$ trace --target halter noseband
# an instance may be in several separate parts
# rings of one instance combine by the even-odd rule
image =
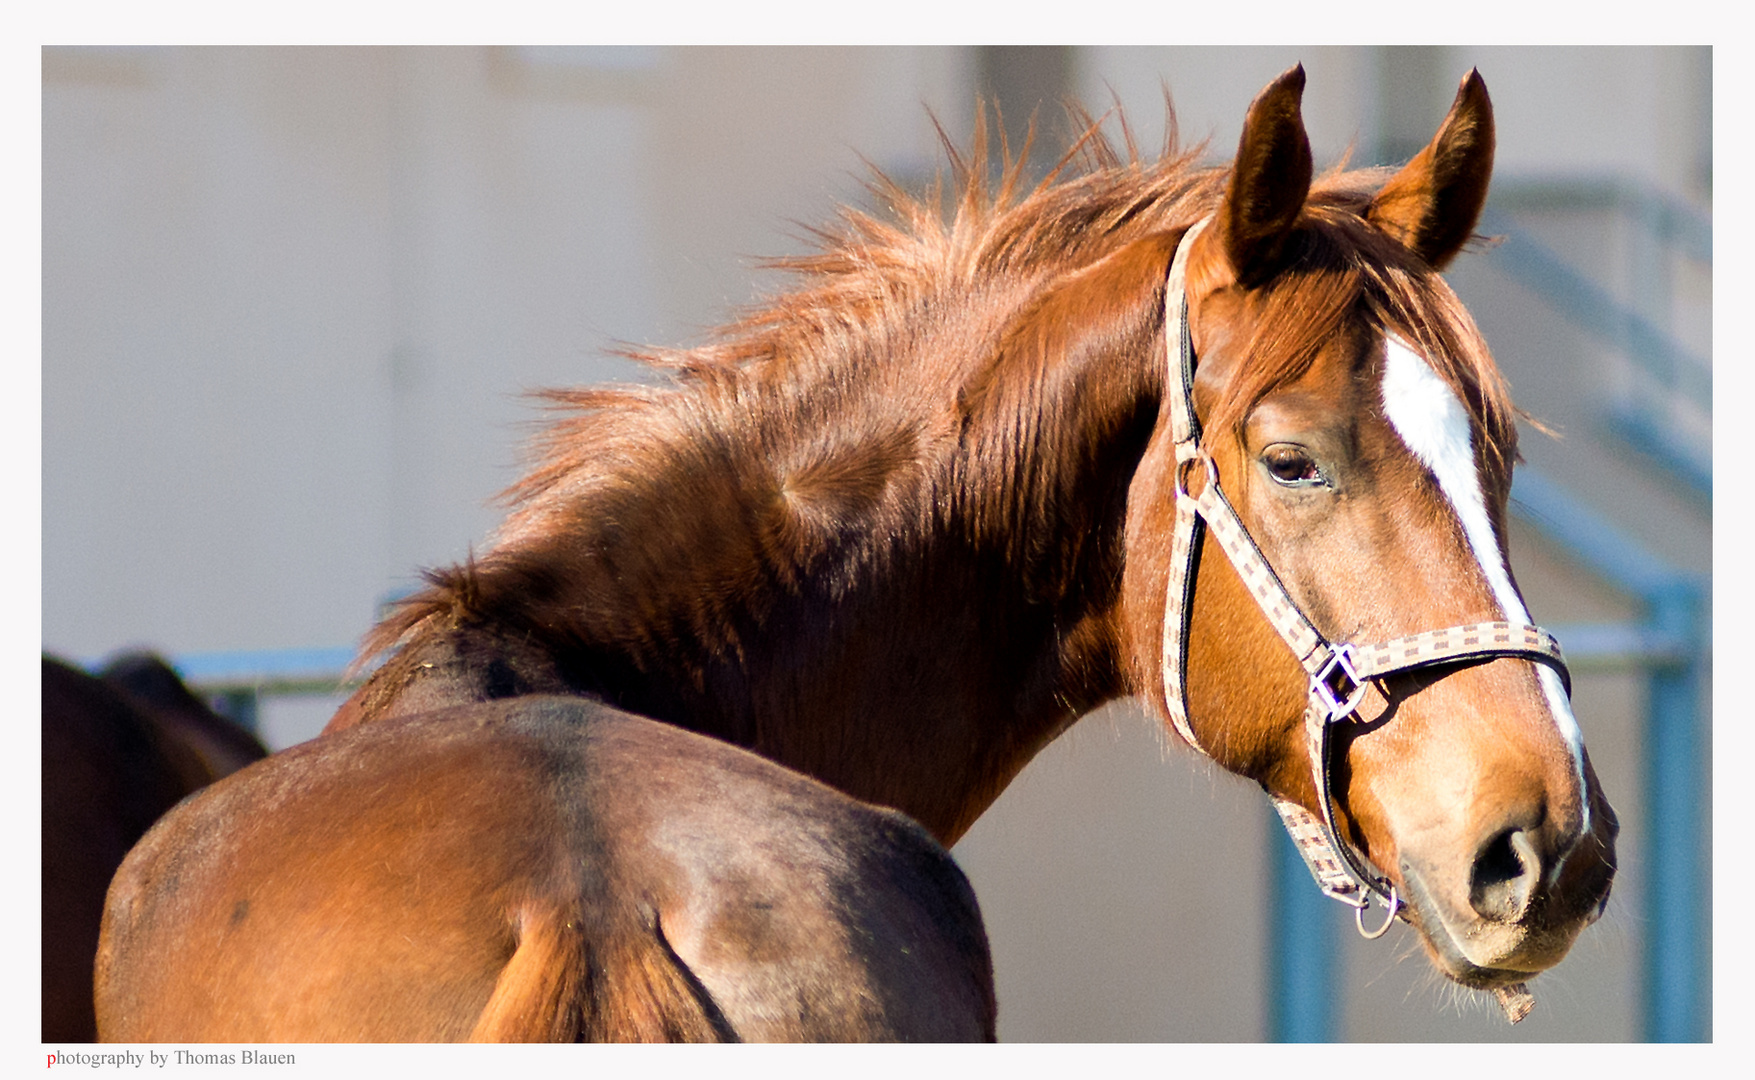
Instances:
[[[1375,872],[1334,827],[1331,728],[1343,720],[1358,719],[1358,708],[1370,684],[1384,677],[1443,664],[1508,657],[1544,663],[1556,670],[1570,695],[1569,675],[1558,641],[1545,630],[1524,623],[1492,622],[1452,627],[1365,645],[1329,642],[1300,610],[1221,491],[1216,464],[1204,448],[1192,398],[1194,359],[1183,278],[1192,242],[1206,224],[1204,220],[1187,231],[1175,253],[1166,285],[1166,339],[1170,373],[1168,398],[1174,442],[1175,505],[1162,660],[1165,703],[1174,728],[1189,745],[1203,752],[1188,719],[1186,676],[1192,589],[1203,527],[1209,529],[1269,621],[1289,647],[1309,678],[1304,726],[1322,817],[1270,792],[1270,799],[1322,892],[1353,907],[1359,932],[1367,938],[1381,937],[1405,907],[1388,878]],[[1381,927],[1367,932],[1362,919],[1374,893],[1389,911]],[[1197,496],[1186,485],[1197,466],[1204,466],[1205,483]]]

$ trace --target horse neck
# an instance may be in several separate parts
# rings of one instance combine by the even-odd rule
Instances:
[[[524,641],[522,685],[551,681],[527,650],[535,642],[562,682],[621,707],[740,744],[861,798],[908,812],[947,843],[954,842],[1039,749],[1083,713],[1125,690],[1115,631],[1128,485],[1156,421],[1165,241],[1141,242],[1097,265],[1040,287],[982,330],[985,340],[957,367],[902,353],[864,357],[873,375],[841,378],[838,411],[778,405],[740,386],[735,409],[675,408],[692,419],[637,449],[637,468],[590,485],[586,494],[514,517],[505,541],[476,567],[466,614],[446,619],[449,655],[495,651],[493,642]],[[921,394],[920,384],[937,378],[943,393]]]

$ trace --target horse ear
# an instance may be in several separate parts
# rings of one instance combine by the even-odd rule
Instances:
[[[1432,142],[1395,175],[1375,197],[1365,217],[1405,245],[1435,269],[1443,270],[1473,233],[1487,196],[1495,149],[1495,135],[1491,103],[1478,70],[1471,70],[1462,82],[1453,105]]]
[[[1301,116],[1301,98],[1306,76],[1300,63],[1277,78],[1250,105],[1219,220],[1228,257],[1240,283],[1246,286],[1262,283],[1279,270],[1287,239],[1308,194],[1313,172],[1313,159]]]

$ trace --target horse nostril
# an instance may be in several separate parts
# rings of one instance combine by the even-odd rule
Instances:
[[[1481,850],[1474,863],[1470,884],[1470,904],[1484,918],[1502,922],[1515,922],[1526,912],[1541,877],[1541,863],[1528,833],[1522,829],[1508,829],[1496,835]]]

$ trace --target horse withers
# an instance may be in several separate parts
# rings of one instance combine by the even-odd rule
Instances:
[[[483,801],[423,797],[431,742],[480,727],[467,777],[533,813],[548,772],[490,721],[528,695],[570,695],[639,725],[659,722],[735,745],[862,801],[899,810],[952,845],[1036,753],[1090,710],[1121,695],[1143,696],[1182,739],[1270,793],[1330,895],[1411,922],[1439,972],[1523,1010],[1530,977],[1556,964],[1607,903],[1617,831],[1568,703],[1564,661],[1551,637],[1531,624],[1505,558],[1505,507],[1517,452],[1514,408],[1483,340],[1440,274],[1472,236],[1493,167],[1493,112],[1480,76],[1470,73],[1430,145],[1401,170],[1315,173],[1301,116],[1302,68],[1272,82],[1249,108],[1234,164],[1206,169],[1172,145],[1155,164],[1115,151],[1094,122],[1052,178],[1025,193],[1014,161],[993,193],[980,133],[972,160],[952,152],[953,212],[877,181],[892,223],[851,211],[820,252],[788,263],[802,282],[694,349],[651,354],[672,385],[562,391],[540,464],[511,492],[515,508],[480,558],[433,574],[365,643],[386,661],[330,723],[322,748],[221,785],[171,816],[129,859],[111,896],[98,1001],[105,1037],[403,1038],[411,1031],[492,1035],[498,982],[525,970],[516,930],[529,896],[509,862],[432,859],[381,888],[371,863],[387,822],[413,818],[484,851],[550,850],[554,828]],[[416,999],[419,1024],[246,1025],[277,999],[266,973],[298,965],[312,996],[343,995],[361,970],[382,973],[374,995]],[[382,966],[383,935],[355,936],[341,908],[294,940],[246,912],[358,888],[383,926],[472,898],[437,937],[407,932],[398,965]],[[606,848],[598,879],[629,882],[667,936],[713,895],[718,879],[613,873],[624,849]],[[263,815],[273,792],[307,790],[378,746],[386,801],[305,798]],[[657,828],[636,814],[660,756],[608,775],[576,813]],[[709,998],[795,1007],[741,970],[714,985],[680,943],[670,951]],[[579,922],[577,948],[531,964],[558,982],[637,923]],[[247,863],[217,855],[246,833],[265,854]],[[246,903],[221,957],[202,943]],[[320,821],[333,845],[313,850],[299,837]],[[555,1020],[549,1034],[590,1033]]]

